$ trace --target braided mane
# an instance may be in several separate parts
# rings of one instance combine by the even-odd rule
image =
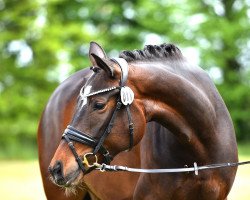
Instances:
[[[178,47],[172,44],[167,44],[165,43],[158,46],[159,45],[146,45],[143,50],[123,51],[120,53],[119,57],[123,58],[127,61],[129,62],[138,61],[145,61],[164,60],[170,58],[182,58],[182,54]]]

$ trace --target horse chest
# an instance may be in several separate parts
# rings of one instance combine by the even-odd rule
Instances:
[[[225,200],[226,196],[222,189],[225,189],[225,182],[224,184],[215,178],[203,179],[203,176],[198,177],[192,174],[186,174],[188,173],[180,175],[174,174],[170,175],[146,174],[140,176],[135,192],[134,197],[135,200],[145,199],[148,200],[182,200]]]

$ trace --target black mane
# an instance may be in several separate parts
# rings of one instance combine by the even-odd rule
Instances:
[[[165,43],[158,46],[159,45],[146,45],[143,50],[124,51],[120,53],[119,57],[123,58],[127,61],[129,62],[136,61],[142,61],[165,60],[165,59],[174,57],[175,58],[182,58],[182,54],[178,47],[172,44],[165,44]]]

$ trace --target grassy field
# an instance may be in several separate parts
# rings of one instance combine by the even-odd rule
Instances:
[[[38,161],[0,161],[0,199],[5,200],[46,200],[43,190],[38,163]]]
[[[232,189],[229,195],[228,200],[249,200],[250,198],[250,165],[243,165],[238,168],[238,169],[235,181]],[[240,156],[240,161],[245,161],[250,160],[250,156]]]
[[[16,199],[21,200],[44,200],[46,199],[43,192],[42,183],[40,178],[40,174],[38,165],[38,161],[0,161],[0,199],[7,200],[12,200]],[[246,165],[239,167],[234,185],[228,198],[228,200],[250,200],[250,165]],[[241,145],[239,149],[240,153],[240,160],[243,161],[250,160],[250,144],[244,144],[246,145]]]

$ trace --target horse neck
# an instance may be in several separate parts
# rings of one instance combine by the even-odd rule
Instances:
[[[170,130],[183,144],[194,145],[201,151],[204,149],[204,141],[213,140],[213,137],[216,131],[216,113],[215,108],[208,96],[205,92],[203,86],[207,84],[206,92],[207,90],[212,94],[216,94],[214,87],[207,75],[200,68],[195,68],[191,70],[183,67],[180,63],[175,63],[170,67],[170,63],[159,63],[155,64],[149,63],[142,63],[134,68],[132,81],[143,100],[145,108],[145,113],[148,121],[157,121]],[[193,71],[197,71],[194,74]]]

